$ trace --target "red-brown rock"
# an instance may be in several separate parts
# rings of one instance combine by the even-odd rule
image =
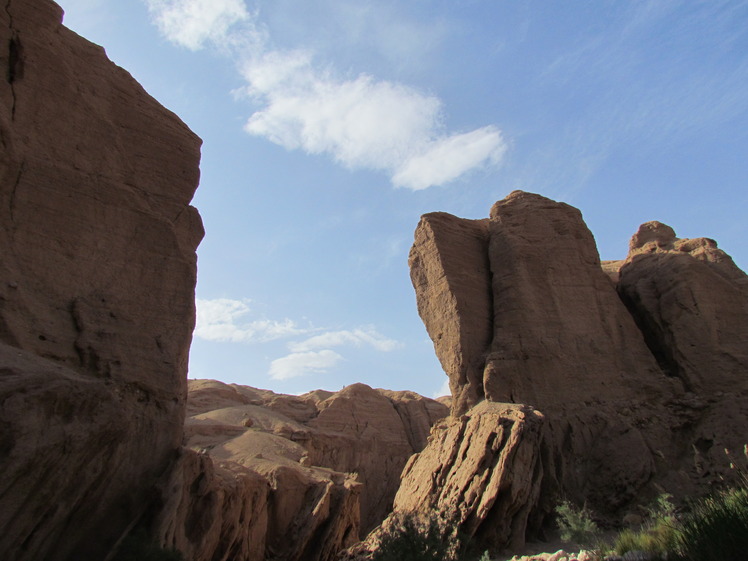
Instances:
[[[523,531],[537,529],[561,497],[591,506],[602,517],[614,523],[624,508],[646,503],[663,489],[679,497],[703,494],[730,477],[723,450],[741,448],[748,426],[748,279],[710,239],[678,240],[670,227],[655,221],[643,225],[632,239],[627,260],[601,263],[592,237],[575,208],[532,194],[515,192],[493,206],[488,222],[464,220],[439,213],[421,218],[411,255],[411,272],[420,312],[451,383],[453,424],[466,414],[474,424],[482,414],[480,401],[525,404],[543,413],[542,438],[532,437],[527,445],[536,449],[528,458],[542,457],[542,482],[527,482],[525,509],[517,513],[515,530],[507,534],[504,525],[488,525],[489,533],[474,532],[490,548],[518,544],[525,538]],[[472,511],[474,501],[456,495],[446,496],[435,476],[456,463],[442,453],[438,428],[419,458],[419,470],[406,469],[395,510],[450,513]],[[480,457],[486,445],[466,427],[459,458]],[[459,470],[461,478],[480,477],[480,470],[467,461]],[[514,471],[534,471],[534,459],[526,465],[513,464]],[[517,502],[505,495],[496,501],[509,509]],[[491,317],[490,335],[474,325],[484,325],[486,315]],[[472,271],[475,277],[466,280],[458,271]],[[540,496],[532,491],[541,484]]]
[[[464,535],[480,540],[483,545],[495,549],[522,545],[530,512],[540,497],[543,468],[540,455],[544,421],[541,414],[529,407],[483,401],[462,416],[449,418],[435,425],[426,448],[410,459],[403,472],[403,481],[395,500],[395,511],[401,514],[415,513],[421,515],[438,512]]]
[[[128,73],[109,62],[103,50],[61,26],[62,10],[50,0],[13,0],[0,13],[3,78],[0,82],[0,285],[0,337],[3,367],[0,371],[0,424],[2,431],[0,510],[0,558],[17,560],[102,559],[116,541],[152,506],[155,487],[168,475],[182,441],[188,350],[194,323],[195,249],[203,234],[199,216],[189,203],[197,186],[200,140],[174,115],[149,96]]]
[[[185,428],[189,447],[209,456],[230,472],[238,468],[237,475],[241,480],[247,470],[266,481],[268,522],[264,532],[265,557],[293,561],[328,561],[382,521],[390,513],[402,469],[409,457],[425,445],[431,425],[449,412],[446,406],[413,393],[376,390],[362,384],[353,384],[336,393],[319,391],[299,396],[278,395],[273,392],[208,380],[189,380],[188,418]],[[183,518],[204,516],[199,496],[188,500],[194,507],[179,515]],[[221,527],[212,527],[209,543],[223,542],[216,534]],[[235,517],[229,520],[224,516],[224,527],[233,527],[240,523]],[[245,559],[262,559],[251,555]]]

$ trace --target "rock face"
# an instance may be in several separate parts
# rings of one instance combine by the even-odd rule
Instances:
[[[422,217],[409,258],[411,277],[416,293],[418,310],[427,328],[442,366],[449,375],[454,411],[464,411],[484,397],[482,378],[483,366],[482,354],[491,342],[493,316],[488,255],[488,220],[475,221],[460,219],[445,213],[432,213]]]
[[[544,419],[541,414],[529,407],[483,401],[464,415],[447,419],[437,425],[428,447],[421,453],[413,456],[403,471],[403,481],[395,500],[395,510],[400,513],[417,513],[443,511],[446,504],[456,507],[446,510],[450,522],[488,546],[520,545],[525,533],[529,511],[539,498],[543,469],[539,453]]]
[[[643,225],[632,239],[629,256],[620,270],[619,292],[634,316],[663,371],[681,381],[689,391],[705,397],[726,389],[742,392],[748,387],[748,278],[718,246],[713,240],[705,238],[678,240],[670,227],[651,221]]]
[[[189,447],[211,457],[223,468],[237,473],[240,479],[247,470],[264,479],[268,491],[264,539],[267,559],[330,559],[382,521],[391,510],[403,467],[410,456],[424,447],[432,424],[449,413],[446,406],[413,393],[376,390],[362,384],[353,384],[336,393],[318,391],[300,396],[284,396],[268,391],[207,380],[190,380],[186,430]],[[177,540],[170,543],[183,550],[182,542]]]
[[[199,140],[177,117],[154,101],[125,71],[112,64],[101,49],[61,26],[62,10],[49,0],[12,0],[0,13],[3,76],[0,86],[0,352],[0,474],[0,558],[26,560],[102,559],[114,543],[153,506],[154,488],[168,476],[182,442],[188,349],[194,324],[195,249],[203,234],[200,217],[189,204],[198,183]]]
[[[515,192],[493,206],[488,221],[465,220],[440,213],[424,215],[416,231],[410,265],[420,313],[451,383],[453,421],[437,425],[425,450],[408,465],[396,503],[396,510],[422,512],[432,508],[460,521],[463,530],[493,548],[519,544],[527,532],[540,527],[559,496],[588,505],[614,523],[621,512],[665,489],[675,495],[704,493],[728,474],[723,449],[742,447],[748,423],[748,278],[711,239],[678,240],[672,228],[656,222],[644,224],[633,238],[626,261],[600,263],[593,238],[576,209],[531,193]],[[483,457],[488,447],[479,430],[487,403],[527,405],[542,413],[533,425],[541,425],[523,445],[536,450],[515,457],[510,466],[500,464],[501,453],[490,455],[496,478],[511,477],[504,470],[542,475],[514,485],[527,485],[523,492],[497,493],[486,487],[479,502],[432,484],[446,473],[445,486],[474,478],[485,481],[485,463],[478,466],[466,461],[458,470],[446,450],[462,446],[460,458]],[[487,424],[519,426],[515,411],[501,414],[492,409]],[[489,502],[494,512],[513,513],[498,525],[479,504]],[[516,495],[528,498],[518,511]]]

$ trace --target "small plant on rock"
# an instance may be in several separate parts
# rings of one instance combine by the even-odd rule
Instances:
[[[659,496],[649,509],[649,521],[638,531],[630,529],[623,530],[616,538],[613,547],[620,556],[632,551],[646,552],[651,560],[666,559],[669,553],[674,547],[678,532],[678,524],[675,514],[675,507],[672,501],[672,496],[666,493]]]
[[[457,535],[456,529],[445,521],[432,516],[427,520],[422,520],[413,515],[398,515],[393,518],[390,524],[383,528],[378,547],[371,557],[371,561],[457,561],[463,558],[466,548],[467,542]]]
[[[599,541],[599,530],[586,506],[578,508],[568,501],[564,501],[555,508],[561,540],[568,543],[573,543],[582,546],[591,546],[595,544]]]

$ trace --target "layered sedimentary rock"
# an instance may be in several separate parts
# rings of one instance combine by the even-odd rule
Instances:
[[[390,512],[403,467],[410,456],[424,447],[432,424],[448,414],[447,406],[410,392],[375,390],[363,384],[355,384],[335,393],[318,391],[298,396],[277,395],[269,391],[205,380],[191,380],[186,429],[189,447],[207,454],[230,470],[237,465],[264,476],[269,483],[268,510],[270,517],[266,533],[268,556],[280,559],[327,559],[354,542],[376,525]],[[324,556],[307,548],[325,543]],[[291,531],[295,540],[287,539]]]
[[[102,559],[116,541],[153,506],[154,489],[168,477],[182,440],[188,350],[194,322],[195,249],[203,234],[199,216],[189,203],[197,186],[200,140],[174,115],[151,98],[128,73],[109,62],[103,50],[61,26],[62,10],[49,0],[13,0],[0,13],[0,63],[4,69],[0,87],[0,309],[0,432],[2,441],[0,459],[0,558],[18,560]]]
[[[265,558],[266,540],[269,521],[268,503],[271,490],[268,480],[252,470],[237,464],[215,463],[209,456],[190,450],[183,450],[162,493],[168,498],[156,516],[154,536],[161,545],[177,549],[189,561],[261,560]]]
[[[530,437],[528,446],[537,448],[528,461],[494,469],[536,473],[535,457],[542,458],[542,479],[528,484],[526,509],[518,513],[513,532],[506,534],[506,525],[488,524],[476,501],[444,493],[432,483],[451,461],[440,452],[451,431],[443,423],[434,429],[428,445],[405,474],[395,510],[413,510],[413,505],[427,505],[460,522],[462,529],[494,548],[524,540],[524,528],[538,528],[559,497],[587,503],[610,521],[663,489],[677,495],[704,493],[729,474],[723,449],[742,446],[748,423],[748,361],[748,296],[745,276],[711,239],[678,240],[670,227],[657,223],[645,223],[632,240],[629,256],[624,261],[600,263],[592,236],[575,208],[533,194],[515,192],[493,206],[488,221],[465,220],[440,213],[425,215],[417,228],[410,263],[419,309],[451,384],[453,424],[464,416],[477,426],[486,402],[523,404],[542,413],[540,438]],[[516,504],[511,494],[485,492],[494,512],[506,512]],[[485,454],[486,444],[466,430],[461,438],[466,447],[461,457]],[[449,487],[470,476],[455,471],[442,484]],[[498,463],[501,453],[487,454]]]
[[[447,408],[435,401],[410,392],[396,392],[375,390],[363,384],[353,384],[318,404],[319,414],[307,423],[311,430],[308,441],[303,445],[309,450],[309,463],[347,472],[355,472],[363,485],[361,501],[362,533],[366,533],[379,523],[392,509],[392,503],[399,486],[401,471],[410,456],[424,448],[432,424],[447,415]]]
[[[486,547],[522,545],[530,509],[536,504],[540,494],[543,468],[540,455],[543,425],[543,416],[528,406],[483,401],[464,415],[449,418],[439,423],[427,448],[421,453],[413,456],[403,471],[403,481],[395,500],[394,508],[400,514],[441,512],[447,515],[449,523],[460,528],[462,532],[477,537]],[[456,507],[445,509],[445,505]]]

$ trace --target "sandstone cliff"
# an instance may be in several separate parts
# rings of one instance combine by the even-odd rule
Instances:
[[[711,239],[678,240],[672,229],[659,223],[646,223],[632,239],[629,256],[624,261],[600,263],[593,238],[576,209],[531,193],[515,192],[492,207],[489,220],[465,220],[442,213],[424,215],[416,231],[409,262],[419,310],[450,382],[453,420],[436,426],[426,449],[408,463],[394,510],[426,514],[433,508],[460,524],[461,529],[493,549],[521,544],[527,532],[539,529],[554,503],[562,497],[589,505],[610,521],[664,489],[678,496],[704,493],[729,475],[723,449],[742,447],[748,427],[748,278]],[[527,429],[527,418],[517,416],[524,406],[540,413]],[[486,409],[486,403],[517,404],[520,410]],[[492,487],[488,482],[505,479],[507,484]],[[486,434],[488,424],[497,430]]]
[[[203,234],[200,218],[189,203],[197,186],[200,140],[174,115],[151,98],[128,73],[112,64],[101,49],[61,26],[62,10],[49,0],[13,0],[0,13],[3,78],[0,82],[0,341],[0,474],[0,558],[18,560],[102,559],[116,541],[153,505],[154,488],[167,476],[181,445],[186,387],[187,356],[194,322],[195,249]]]

